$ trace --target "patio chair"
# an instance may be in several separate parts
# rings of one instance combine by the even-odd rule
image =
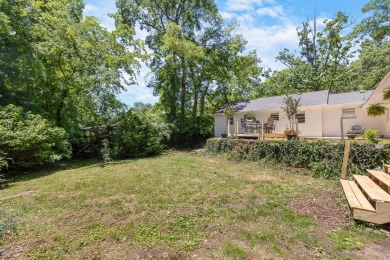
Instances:
[[[248,127],[246,121],[246,119],[245,118],[241,118],[240,120],[241,124],[241,128],[245,130],[245,132],[248,132]]]
[[[352,133],[357,134],[363,134],[363,133],[365,129],[361,126],[363,125],[353,125],[351,128]]]
[[[275,130],[275,123],[274,125],[275,118],[271,117],[269,117],[267,121],[267,123],[265,127],[265,132],[268,133],[272,133],[273,130]]]

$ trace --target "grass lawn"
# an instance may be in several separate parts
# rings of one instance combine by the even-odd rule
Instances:
[[[387,254],[390,242],[386,234],[377,228],[353,223],[349,218],[349,211],[338,181],[311,178],[305,170],[264,163],[233,162],[218,158],[182,152],[172,152],[153,158],[128,160],[104,164],[96,162],[74,162],[60,165],[56,168],[15,176],[10,187],[0,191],[0,231],[3,235],[0,241],[0,258],[36,259],[40,258],[79,259],[142,259],[149,258],[206,259],[313,258],[361,258]]]

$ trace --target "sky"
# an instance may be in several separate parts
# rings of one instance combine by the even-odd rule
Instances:
[[[346,13],[352,20],[357,22],[362,19],[361,9],[369,0],[216,0],[220,13],[224,19],[236,19],[240,25],[237,30],[248,42],[247,47],[247,51],[256,50],[258,55],[262,61],[261,66],[275,70],[283,68],[283,65],[275,61],[277,54],[285,48],[292,50],[297,48],[298,39],[296,31],[297,27],[301,26],[302,22],[312,19],[316,14],[319,25],[326,19],[332,19],[337,11],[341,11]],[[137,79],[138,85],[127,86],[127,91],[120,94],[118,99],[130,106],[137,102],[150,103],[154,103],[158,101],[158,97],[153,96],[153,90],[146,87],[149,70],[146,65],[142,65]],[[116,12],[115,0],[85,0],[86,4],[85,15],[98,17],[102,25],[109,30],[113,30],[115,28],[113,19],[106,14]],[[141,38],[145,38],[145,32],[137,31],[137,37]]]

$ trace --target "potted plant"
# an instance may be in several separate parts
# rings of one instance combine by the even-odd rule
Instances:
[[[290,126],[285,131],[285,136],[286,134],[288,140],[290,140],[296,138],[298,130],[297,115],[299,110],[300,102],[300,97],[299,99],[295,99],[290,96],[287,96],[283,101],[286,105],[286,106],[282,108],[287,117],[289,121]],[[294,129],[295,126],[295,131]]]
[[[349,130],[346,135],[348,138],[349,139],[355,139],[357,135],[353,130]]]
[[[235,109],[234,105],[230,104],[225,107],[224,113],[226,117],[226,128],[223,134],[221,134],[222,138],[226,138],[227,137],[226,130],[227,128],[228,130],[229,124],[229,120],[227,119],[234,117],[235,113]]]
[[[295,133],[296,132],[292,129],[289,129],[288,125],[286,123],[286,129],[284,130],[284,134],[286,137],[290,135],[294,135]]]
[[[255,114],[252,112],[251,112],[247,114],[245,118],[247,119],[245,120],[249,120],[255,122],[256,122],[257,119],[256,118]]]

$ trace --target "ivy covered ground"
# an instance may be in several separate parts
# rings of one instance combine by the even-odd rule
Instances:
[[[90,162],[80,162],[64,163],[52,169],[14,175],[9,187],[0,191],[0,258],[23,259],[51,258],[66,259],[141,259],[149,258],[210,259],[309,258],[374,258],[383,259],[389,256],[390,239],[383,227],[369,226],[351,221],[339,181],[312,178],[308,170],[277,165],[267,162],[248,162],[227,161],[220,157],[181,152],[170,152],[153,158],[128,160],[108,163]]]

